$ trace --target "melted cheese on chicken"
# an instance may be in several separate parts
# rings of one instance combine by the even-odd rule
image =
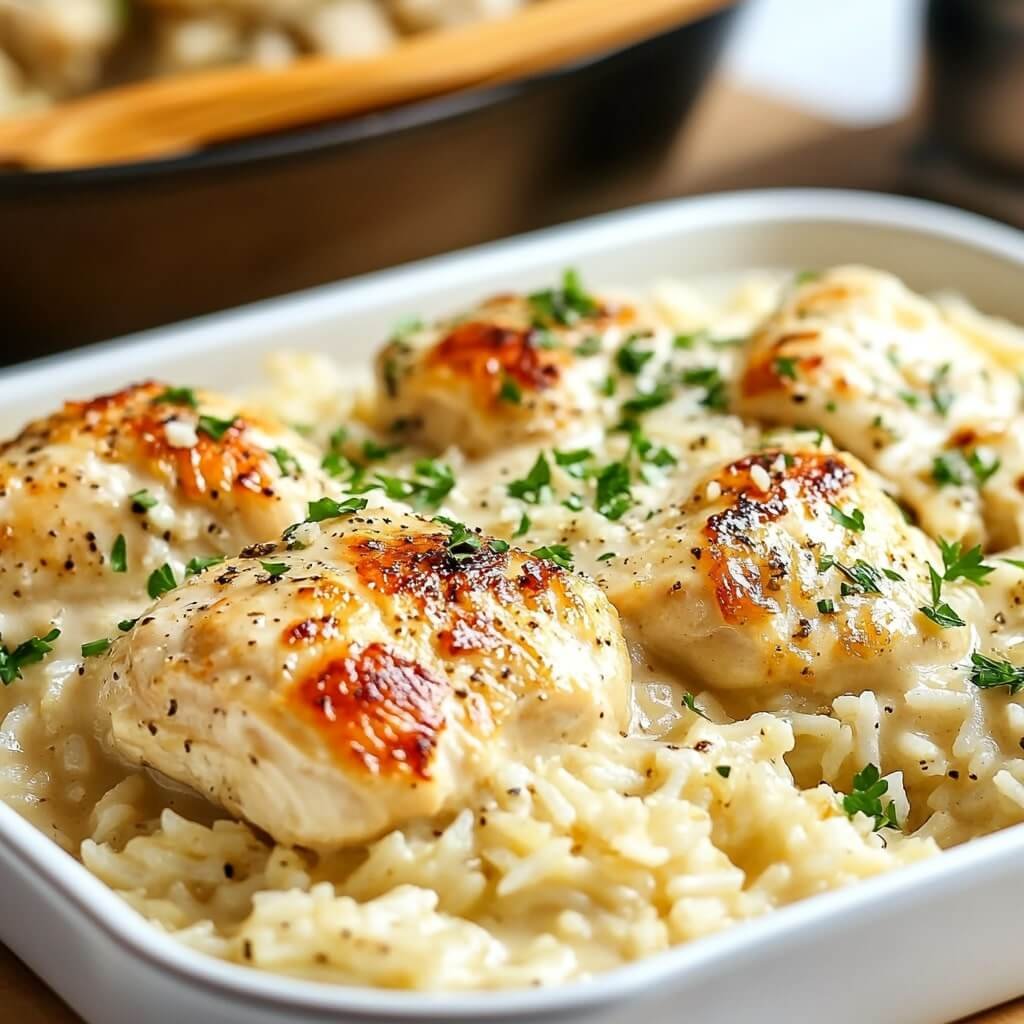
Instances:
[[[500,295],[461,317],[433,326],[414,329],[391,341],[378,356],[377,365],[380,394],[379,417],[384,425],[397,425],[406,437],[418,438],[437,450],[456,444],[469,454],[477,455],[526,441],[540,442],[595,420],[599,406],[597,386],[607,372],[607,359],[593,358],[621,341],[636,316],[631,308],[603,305],[594,300],[567,300],[564,292],[548,292],[529,297]]]
[[[0,450],[0,594],[4,632],[20,610],[31,607],[37,619],[62,620],[71,613],[97,622],[91,628],[106,631],[122,616],[145,605],[148,576],[164,564],[180,580],[190,559],[231,554],[246,544],[279,534],[287,525],[304,517],[307,501],[330,492],[332,483],[320,470],[318,454],[303,439],[271,420],[243,412],[228,398],[148,383],[87,401],[67,402],[59,412],[32,423]]]
[[[919,530],[906,523],[898,507],[856,457],[822,448],[765,449],[699,474],[682,499],[644,525],[637,535],[638,549],[609,580],[610,596],[651,651],[702,683],[717,687],[777,691],[783,687],[829,696],[904,677],[916,666],[942,665],[965,656],[971,641],[967,628],[940,629],[919,610],[929,604],[929,564],[942,565],[937,547]]]
[[[888,273],[857,267],[841,267],[794,287],[753,338],[735,391],[739,412],[774,423],[817,426],[894,483],[929,533],[997,548],[1018,542],[1024,522],[1024,506],[1014,480],[1024,472],[1018,423],[1022,389],[1014,372],[952,324],[933,303],[917,295]]]
[[[258,825],[280,841],[324,849],[367,839],[414,817],[429,815],[464,800],[497,757],[522,757],[556,743],[583,741],[597,730],[620,730],[628,721],[629,664],[616,613],[596,586],[547,562],[478,536],[459,548],[442,527],[402,513],[301,526],[289,543],[262,545],[195,578],[157,603],[96,667],[102,674],[101,704],[110,718],[110,740],[120,756],[158,770]]]

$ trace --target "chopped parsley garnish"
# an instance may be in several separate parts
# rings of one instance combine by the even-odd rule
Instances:
[[[960,542],[949,543],[940,537],[938,541],[942,555],[944,567],[943,580],[952,582],[959,578],[963,578],[979,586],[987,585],[986,576],[995,571],[995,567],[984,564],[982,548],[978,545],[964,552]]]
[[[563,274],[561,288],[540,291],[528,295],[527,300],[530,305],[535,325],[542,326],[552,323],[565,326],[570,326],[585,317],[594,315],[600,309],[597,301],[584,290],[578,274],[574,269],[566,269]]]
[[[593,458],[593,452],[589,449],[579,449],[567,451],[562,451],[555,449],[552,453],[556,464],[572,477],[582,480],[587,474],[586,463]]]
[[[518,538],[526,535],[532,526],[530,518],[524,512],[515,531],[512,535],[513,538]]]
[[[1013,695],[1024,689],[1024,668],[1019,667],[1006,660],[999,661],[975,652],[971,656],[972,667],[970,679],[974,685],[984,689],[1007,686],[1009,694]]]
[[[572,511],[581,511],[583,507],[583,499],[581,495],[574,492],[567,498],[561,504]]]
[[[606,562],[611,560],[616,557],[616,553],[611,551],[603,553],[597,557],[597,562]]]
[[[362,452],[363,458],[369,461],[376,461],[385,459],[394,454],[402,450],[403,444],[382,444],[372,439],[367,439],[363,441]]]
[[[343,426],[339,426],[329,435],[329,447],[332,452],[340,452],[348,439],[349,433],[347,428]]]
[[[820,272],[811,270],[802,270],[795,275],[794,284],[798,286],[817,280],[820,276]]]
[[[342,453],[338,451],[332,451],[325,454],[321,462],[321,468],[333,477],[343,480],[353,487],[361,487],[365,473],[365,469],[355,463]]]
[[[856,532],[863,532],[865,528],[865,521],[863,513],[860,509],[855,507],[848,513],[844,512],[836,506],[830,504],[830,514],[832,519],[847,529]]]
[[[204,433],[215,441],[220,441],[226,433],[236,422],[237,418],[223,419],[203,414],[198,417],[196,431]]]
[[[836,604],[834,600],[830,599],[822,599],[817,602],[817,609],[820,614],[834,614],[836,611]]]
[[[522,390],[520,386],[513,377],[505,375],[502,380],[498,394],[499,400],[512,404],[521,404],[523,395]]]
[[[873,819],[875,832],[883,828],[900,829],[896,816],[895,806],[892,801],[883,806],[881,799],[888,791],[888,781],[881,778],[879,770],[874,764],[868,764],[854,776],[852,793],[843,796],[842,805],[847,815],[852,818],[859,812]]]
[[[121,620],[117,625],[118,630],[122,632],[128,632],[132,630],[138,621],[136,617],[135,619],[129,619]]]
[[[106,652],[110,648],[112,641],[108,638],[101,638],[96,640],[81,644],[81,655],[86,658],[100,655]]]
[[[670,383],[666,381],[660,381],[650,390],[638,392],[632,397],[624,402],[621,407],[626,414],[641,414],[664,405],[672,399],[672,389]]]
[[[162,404],[160,403],[181,405],[196,408],[198,404],[194,389],[186,387],[168,387],[161,393],[152,399],[152,404]]]
[[[920,396],[913,392],[903,390],[898,392],[898,396],[910,409],[916,409],[920,403]],[[878,421],[877,426],[881,426],[881,418],[877,417]]]
[[[142,512],[154,507],[158,504],[158,499],[151,495],[149,491],[144,488],[131,494],[128,498],[132,504],[133,511]]]
[[[155,600],[164,594],[176,588],[177,584],[172,568],[165,562],[162,566],[152,572],[147,581],[147,590],[149,597]]]
[[[123,573],[127,571],[127,560],[126,541],[123,534],[119,534],[113,544],[110,558],[112,571],[119,573]]]
[[[941,576],[933,566],[928,565],[932,599],[932,607],[922,607],[920,611],[943,628],[949,628],[966,625],[963,619],[948,604],[940,601],[943,583],[963,579],[978,586],[988,585],[986,578],[996,567],[983,563],[983,555],[980,545],[964,551],[960,542],[948,542],[939,537],[938,541],[943,559],[943,572]]]
[[[631,506],[633,501],[630,489],[631,476],[628,465],[624,462],[613,462],[601,470],[597,475],[596,508],[600,514],[611,520],[618,520]]]
[[[797,372],[798,360],[791,357],[777,357],[774,361],[774,368],[775,372],[779,378],[786,378],[796,381],[798,376]]]
[[[941,601],[941,594],[943,583],[946,579],[946,575],[940,575],[933,566],[928,565],[932,601],[931,606],[922,606],[919,610],[928,618],[942,628],[953,628],[967,625],[964,621],[948,603]],[[943,558],[948,571],[947,548],[940,539],[940,545],[943,545]],[[958,543],[954,548],[959,549]],[[957,578],[953,575],[950,579]]]
[[[5,686],[22,677],[22,669],[28,665],[41,662],[45,656],[51,652],[53,643],[60,635],[60,629],[54,628],[42,637],[32,637],[16,646],[12,652],[6,644],[0,645],[0,680]]]
[[[966,459],[967,463],[971,470],[979,487],[983,486],[1001,467],[1001,459],[995,458],[989,463],[984,463],[976,449],[967,455]]]
[[[264,571],[267,572],[271,581],[275,581],[281,577],[289,570],[289,563],[279,562],[261,561],[260,564]]]
[[[1015,559],[1009,558],[1000,558],[999,560],[1014,566],[1019,569],[1024,570],[1024,560]]]
[[[531,468],[525,477],[510,482],[507,487],[507,493],[512,497],[518,498],[530,504],[538,504],[550,497],[550,489],[551,475],[550,466],[543,452],[538,455]]]
[[[956,451],[940,454],[933,459],[932,478],[941,486],[949,484],[961,486],[971,481],[981,488],[1001,467],[1001,459],[995,458],[990,462],[986,462],[976,449],[964,455]]]
[[[944,417],[952,406],[955,395],[948,389],[948,377],[951,367],[950,363],[945,363],[935,374],[929,386],[929,392],[932,404],[936,412]]]
[[[727,765],[720,765],[715,768],[717,773],[724,779],[728,779],[731,773],[731,766]]]
[[[587,335],[576,347],[574,351],[578,355],[582,357],[589,357],[598,354],[602,348],[602,343],[601,338],[597,335]]]
[[[673,340],[673,347],[678,350],[692,350],[698,340],[702,340],[706,333],[704,330],[690,333],[681,333],[676,335]]]
[[[530,553],[534,556],[550,561],[562,569],[573,570],[573,554],[570,548],[564,544],[555,544],[537,548]]]
[[[419,459],[413,465],[413,474],[411,479],[407,479],[379,474],[375,478],[376,484],[382,487],[389,498],[407,502],[420,511],[437,509],[455,485],[455,478],[450,466],[430,459]]]
[[[695,696],[688,691],[683,694],[682,699],[682,704],[695,714],[704,719],[710,721],[708,715],[696,705]]]
[[[451,530],[445,545],[449,555],[454,561],[459,562],[466,560],[479,552],[485,544],[483,538],[464,524],[450,518],[442,516],[435,516],[432,521],[446,526]],[[487,546],[492,552],[500,554],[509,551],[509,544],[501,540],[494,539],[487,542]]]
[[[543,328],[535,327],[530,333],[528,337],[528,344],[535,348],[546,350],[552,350],[564,348],[562,343],[554,333],[547,329]]]
[[[368,503],[366,498],[353,497],[340,502],[327,496],[313,501],[308,502],[306,522],[317,523],[327,520],[349,516],[366,508]]]
[[[653,358],[655,353],[649,350],[643,350],[637,347],[637,343],[646,336],[634,334],[629,336],[625,342],[618,350],[615,357],[616,365],[621,372],[630,375],[635,375],[639,374],[648,361]]]
[[[412,334],[422,329],[424,325],[422,318],[417,315],[408,315],[399,319],[392,328],[391,336],[391,340],[403,340]]]
[[[878,586],[881,576],[877,568],[862,560],[858,559],[853,565],[849,566],[834,560],[830,563],[849,580],[849,585],[841,584],[841,593],[845,596],[858,593],[873,594],[881,594],[882,592]]]
[[[301,476],[301,467],[295,456],[286,449],[282,447],[277,447],[270,452],[278,466],[280,471],[284,476],[297,477]]]
[[[630,436],[630,453],[634,453],[645,463],[663,469],[677,464],[678,460],[666,447],[657,445],[645,436],[638,425],[634,424],[629,426]]]
[[[192,558],[187,564],[185,568],[185,578],[200,574],[208,568],[222,563],[226,560],[226,556],[222,555],[214,556],[197,556]]]
[[[682,383],[687,386],[704,388],[705,393],[700,401],[701,405],[714,411],[725,411],[727,407],[727,396],[726,385],[718,368],[713,366],[692,368],[683,371],[682,378]]]
[[[617,388],[617,384],[616,380],[613,376],[609,375],[597,386],[598,393],[606,397],[612,397],[616,392]]]

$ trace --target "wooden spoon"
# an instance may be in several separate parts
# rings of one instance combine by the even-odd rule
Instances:
[[[183,154],[209,143],[269,132],[312,122],[358,114],[478,85],[502,82],[562,66],[585,57],[628,45],[725,5],[730,0],[544,0],[510,18],[416,36],[378,57],[342,60],[311,56],[279,71],[240,67],[188,74],[116,88],[63,104],[43,113],[0,121],[0,162],[38,169],[60,169],[111,164]]]

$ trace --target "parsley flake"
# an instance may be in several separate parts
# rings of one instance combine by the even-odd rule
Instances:
[[[682,704],[686,707],[693,713],[706,720],[710,721],[709,716],[701,709],[697,706],[695,696],[687,690],[682,697]]]
[[[101,638],[96,640],[81,644],[81,655],[86,658],[100,655],[106,652],[110,648],[112,641],[108,638]]]
[[[208,568],[222,563],[226,560],[226,556],[222,555],[217,555],[213,556],[197,556],[192,558],[187,564],[185,570],[185,578],[200,574]]]
[[[521,404],[523,396],[521,387],[513,377],[506,375],[502,380],[497,397],[502,401],[512,404]]]
[[[54,628],[42,637],[31,637],[10,650],[6,644],[0,645],[0,681],[5,686],[22,677],[22,670],[25,666],[41,662],[46,655],[52,652],[54,641],[61,635],[59,629]]]
[[[273,449],[270,453],[277,464],[282,475],[290,477],[298,477],[302,475],[301,471],[301,467],[295,456],[286,449],[280,446]]]
[[[831,518],[845,528],[854,532],[863,532],[865,528],[865,521],[863,513],[859,508],[853,508],[849,513],[845,513],[835,505],[829,504]]]
[[[715,768],[717,773],[724,779],[728,779],[731,773],[731,766],[727,765],[720,765]]]
[[[622,372],[629,375],[637,375],[655,354],[653,351],[639,349],[636,344],[646,336],[638,334],[634,334],[629,336],[625,342],[616,353],[615,359],[618,369]]]
[[[165,563],[152,572],[147,581],[147,590],[149,597],[155,600],[178,586],[172,569],[169,564]]]
[[[170,404],[181,405],[196,408],[198,404],[195,392],[192,388],[184,387],[167,387],[164,391],[152,399],[152,404]]]
[[[131,503],[133,511],[140,513],[152,508],[159,504],[158,499],[151,495],[149,491],[144,488],[129,495],[129,499]]]
[[[202,432],[215,441],[220,441],[224,436],[237,422],[237,417],[223,419],[204,414],[199,416],[196,427],[197,432]]]
[[[777,357],[773,364],[776,375],[780,378],[786,378],[796,381],[798,378],[797,367],[798,369],[798,359],[791,357]]]
[[[126,541],[123,534],[119,534],[113,544],[110,558],[112,571],[118,573],[123,573],[127,571],[127,560]]]
[[[368,503],[366,498],[353,497],[340,502],[327,496],[313,501],[308,502],[306,522],[317,523],[332,519],[346,517],[366,508]]]
[[[525,477],[510,482],[507,486],[507,493],[512,497],[518,498],[530,504],[539,504],[550,497],[551,470],[545,455],[541,452]]]
[[[596,508],[600,514],[611,520],[618,520],[632,505],[633,501],[630,489],[631,475],[627,464],[621,461],[612,463],[602,469],[597,475]]]
[[[429,459],[419,459],[413,465],[413,476],[408,479],[380,474],[375,477],[375,486],[381,486],[389,498],[408,502],[419,511],[437,509],[455,485],[456,480],[452,471],[448,465]]]
[[[539,547],[530,553],[534,556],[551,562],[564,570],[573,570],[573,554],[570,548],[564,544],[556,544]]]
[[[999,661],[983,655],[975,651],[971,656],[972,667],[970,679],[975,686],[985,689],[1007,686],[1009,694],[1013,695],[1024,689],[1024,668],[1019,667],[1006,660]]]
[[[888,791],[888,781],[881,778],[879,770],[874,764],[868,764],[854,776],[852,793],[843,796],[842,805],[847,815],[852,818],[859,812],[874,820],[874,831],[889,828],[899,830],[900,826],[897,820],[895,808],[892,800],[883,806],[881,799]]]
[[[594,315],[599,311],[599,304],[583,287],[577,271],[567,268],[563,274],[561,288],[539,291],[526,296],[531,309],[535,325],[544,326],[551,323],[564,326],[571,326],[583,318]]]
[[[270,581],[275,581],[285,575],[290,567],[288,563],[278,562],[261,561],[260,564],[264,571],[268,573]]]

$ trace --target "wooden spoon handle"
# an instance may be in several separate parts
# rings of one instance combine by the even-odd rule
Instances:
[[[0,162],[50,169],[109,164],[185,153],[206,144],[379,109],[484,83],[495,83],[551,69],[590,55],[629,44],[727,4],[723,0],[545,0],[510,18],[417,36],[381,56],[340,61],[326,58],[306,58],[285,69],[270,71],[242,67],[196,73],[117,88],[64,104],[38,115],[0,122]]]

